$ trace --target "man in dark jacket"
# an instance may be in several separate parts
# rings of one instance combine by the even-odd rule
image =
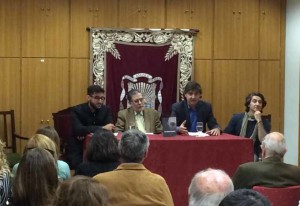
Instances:
[[[192,81],[187,83],[184,90],[184,100],[180,102],[176,103],[172,105],[172,112],[171,116],[175,116],[177,121],[177,129],[178,133],[182,134],[186,134],[189,132],[197,132],[196,127],[198,122],[203,122],[203,131],[211,135],[220,135],[221,131],[220,127],[217,122],[213,114],[212,108],[210,103],[201,100],[202,94],[202,90],[200,85],[196,82]],[[206,132],[206,125],[210,130]]]
[[[251,162],[240,165],[235,173],[233,177],[234,188],[236,189],[245,188],[252,189],[253,186],[278,187],[285,187],[289,186],[300,185],[300,167],[284,163],[283,160],[285,154],[287,150],[284,136],[278,132],[273,132],[266,135],[262,143],[262,162]]]
[[[69,145],[68,158],[72,168],[76,168],[76,166],[82,162],[83,154],[83,147],[82,149],[84,137],[88,134],[93,133],[100,128],[112,131],[114,129],[112,114],[109,108],[104,104],[105,100],[104,89],[97,85],[92,85],[87,88],[87,102],[73,107],[72,114],[72,126],[73,136],[70,140]]]

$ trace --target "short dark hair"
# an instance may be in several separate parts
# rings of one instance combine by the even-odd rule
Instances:
[[[253,97],[253,96],[257,96],[261,98],[262,102],[262,110],[267,104],[267,103],[264,96],[263,95],[263,94],[257,92],[253,92],[249,94],[248,94],[245,99],[245,104],[244,104],[246,108],[246,112],[249,112],[249,105]]]
[[[101,86],[97,85],[90,85],[87,89],[87,95],[91,96],[95,93],[104,93],[105,91]]]
[[[145,152],[149,151],[148,150],[149,144],[149,140],[145,133],[142,132],[138,130],[127,130],[127,131],[123,133],[120,141],[119,142],[118,147],[121,158],[123,162],[132,163],[141,163],[144,157]]]
[[[258,192],[251,189],[239,189],[234,191],[229,194],[223,199],[219,205],[220,206],[271,206],[271,204],[267,198]]]
[[[115,162],[119,160],[118,143],[118,141],[115,136],[112,132],[107,130],[101,129],[102,130],[97,130],[93,135],[90,142],[89,143],[87,151],[87,160],[91,162],[111,162],[111,161]]]
[[[130,103],[132,101],[132,97],[136,94],[141,93],[139,90],[135,89],[131,89],[128,93],[127,95],[127,99]]]
[[[108,197],[108,193],[107,189],[96,180],[89,177],[78,175],[80,176],[75,176],[61,183],[58,188],[54,199],[52,205],[55,206],[79,206],[84,205],[99,206],[103,206],[107,205]]]
[[[194,91],[198,93],[199,91],[199,94],[202,94],[202,89],[200,84],[194,81],[191,81],[187,83],[184,89],[184,94],[185,94],[191,91]]]

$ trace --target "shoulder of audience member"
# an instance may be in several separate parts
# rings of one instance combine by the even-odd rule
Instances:
[[[57,164],[61,167],[65,168],[70,170],[70,168],[68,164],[64,161],[60,160],[57,160]]]

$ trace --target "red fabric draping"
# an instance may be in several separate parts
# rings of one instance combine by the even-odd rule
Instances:
[[[123,75],[127,75],[132,76],[137,73],[145,73],[150,74],[153,78],[161,76],[163,85],[162,94],[162,116],[168,116],[171,112],[171,104],[176,102],[178,61],[178,55],[174,55],[171,59],[165,61],[165,57],[170,45],[166,45],[162,46],[158,45],[150,45],[125,44],[115,43],[116,48],[120,54],[121,59],[116,59],[112,54],[108,53],[106,55],[106,93],[107,99],[106,104],[110,106],[113,112],[115,119],[120,105],[120,96],[122,89],[121,84]],[[126,97],[122,102],[125,109],[127,105]],[[124,82],[124,87],[127,92],[127,82]],[[156,104],[156,110],[159,103],[156,98],[155,106]],[[159,90],[158,86],[155,93]],[[146,81],[145,77],[142,81]]]
[[[196,137],[185,136],[165,137],[161,135],[148,135],[150,140],[150,145],[148,155],[144,162],[147,169],[164,177],[171,191],[175,205],[181,206],[188,205],[188,188],[191,180],[195,173],[208,167],[213,168],[222,169],[232,176],[239,165],[243,163],[253,161],[253,141],[247,138],[243,138],[227,134],[223,134],[219,136],[198,138]],[[89,141],[91,137],[90,134],[85,141],[86,145]],[[117,138],[121,138],[119,134]]]

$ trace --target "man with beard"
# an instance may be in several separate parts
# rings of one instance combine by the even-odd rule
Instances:
[[[133,89],[128,92],[127,97],[131,107],[122,110],[118,112],[118,116],[116,124],[116,128],[115,131],[118,132],[123,132],[134,128],[139,130],[145,133],[161,133],[162,131],[162,125],[160,119],[160,114],[155,110],[151,108],[146,108],[144,107],[145,103],[145,100],[142,93],[139,90]]]
[[[184,90],[184,100],[180,102],[176,103],[172,105],[172,112],[171,116],[175,116],[177,120],[177,129],[178,133],[183,134],[188,134],[188,132],[197,132],[196,127],[198,122],[203,122],[203,131],[210,135],[220,135],[221,131],[220,127],[217,122],[213,114],[211,104],[202,100],[201,101],[202,93],[201,85],[196,82],[192,81],[187,83]],[[210,130],[206,132],[206,125]]]
[[[260,93],[253,92],[246,96],[245,103],[246,110],[242,113],[234,114],[231,119],[228,125],[223,132],[235,135],[253,139],[254,145],[254,160],[258,162],[261,152],[260,145],[267,133],[269,133],[271,129],[270,121],[266,118],[262,118],[262,111],[264,107],[265,107],[267,103],[264,96]]]
[[[97,85],[92,85],[87,88],[87,102],[73,107],[72,114],[72,126],[73,136],[74,137],[70,138],[68,155],[70,166],[75,169],[77,165],[81,163],[83,158],[83,141],[86,135],[90,133],[94,133],[97,129],[105,129],[111,131],[114,129],[114,124],[112,124],[113,120],[111,111],[108,107],[104,105],[105,100],[104,89]]]

